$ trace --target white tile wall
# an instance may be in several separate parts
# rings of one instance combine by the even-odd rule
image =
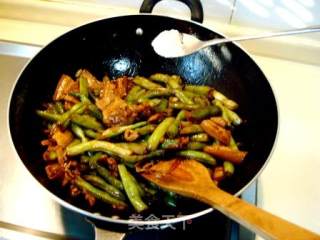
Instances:
[[[97,19],[138,13],[143,0],[20,0],[0,0],[0,40],[38,44],[42,45],[71,28]],[[258,33],[262,31],[269,31],[275,29],[285,29],[315,24],[320,24],[320,5],[320,0],[201,0],[204,10],[204,25],[213,30],[221,32],[228,36],[235,36]],[[241,42],[242,46],[254,53],[267,56],[278,57],[316,64],[320,64],[320,33],[302,35],[298,37],[287,37]],[[156,5],[153,13],[186,19],[190,19],[189,9],[177,0],[164,0]],[[28,34],[31,28],[35,34]]]
[[[234,14],[232,19],[232,23],[241,25],[258,26],[267,28],[282,29],[297,27],[306,27],[312,25],[320,24],[320,1],[316,0],[237,0],[235,5]]]
[[[238,35],[253,34],[257,32],[264,32],[282,30],[312,26],[316,25],[320,26],[320,0],[235,0],[235,3],[230,23],[232,27],[241,27],[237,29],[247,29],[247,31],[238,32]],[[283,57],[289,59],[297,59],[299,62],[303,57],[303,61],[314,64],[320,64],[320,58],[318,54],[310,54],[307,52],[317,52],[320,48],[320,33],[312,33],[310,34],[306,34],[269,39],[254,41],[247,41],[242,43],[249,48],[254,48],[256,53],[277,57]],[[264,46],[269,46],[270,52],[265,51],[266,47]],[[276,40],[277,46],[276,48],[272,48]]]

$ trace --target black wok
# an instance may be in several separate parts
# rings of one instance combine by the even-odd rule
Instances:
[[[276,136],[278,123],[277,106],[272,90],[265,76],[257,65],[247,53],[237,45],[231,43],[205,49],[186,57],[174,59],[166,59],[159,56],[153,51],[150,43],[158,33],[164,30],[173,28],[186,33],[193,34],[203,40],[221,37],[223,36],[196,23],[163,16],[145,15],[140,14],[106,19],[87,24],[77,28],[61,36],[42,49],[29,63],[18,78],[12,94],[9,113],[9,120],[12,139],[18,155],[28,170],[55,198],[61,205],[97,220],[119,224],[128,224],[129,212],[123,214],[120,219],[113,219],[109,217],[114,213],[109,209],[105,210],[99,205],[94,209],[89,209],[86,203],[79,200],[72,199],[57,185],[48,180],[44,170],[44,165],[40,143],[43,137],[41,130],[41,120],[35,115],[35,110],[41,108],[41,103],[50,101],[60,75],[64,73],[74,76],[77,69],[86,68],[99,78],[106,74],[113,78],[125,75],[133,76],[138,74],[144,76],[157,72],[179,75],[189,83],[211,85],[240,104],[239,113],[246,122],[236,130],[235,137],[243,144],[242,148],[249,151],[248,157],[237,169],[234,176],[222,184],[223,189],[233,194],[239,195],[259,174],[265,165],[273,146]],[[155,221],[152,223],[161,224],[176,222],[200,216],[213,210],[205,205],[186,199],[177,210],[165,210],[160,206],[152,212],[159,217],[168,214],[175,215],[179,213],[185,216]],[[183,1],[188,3],[191,8],[194,20],[202,21],[202,9],[200,3],[196,1]],[[142,10],[151,12],[154,1],[145,1]],[[130,224],[152,224],[145,221],[131,221]],[[101,217],[92,213],[97,211],[103,212]]]

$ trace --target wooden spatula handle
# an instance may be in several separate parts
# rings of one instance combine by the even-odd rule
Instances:
[[[236,197],[217,188],[212,188],[210,194],[207,192],[202,200],[213,206],[216,209],[237,222],[242,225],[253,231],[266,239],[305,240],[319,240],[320,236],[303,228],[296,225],[274,215],[252,205]]]

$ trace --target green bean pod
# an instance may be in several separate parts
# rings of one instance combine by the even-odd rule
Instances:
[[[141,136],[151,133],[155,130],[156,126],[155,124],[149,124],[142,127],[134,129],[136,130],[134,131],[137,131],[140,136]]]
[[[82,177],[93,185],[103,190],[108,193],[112,196],[120,200],[125,201],[126,197],[125,196],[120,190],[109,184],[103,179],[101,177],[94,175],[86,175]]]
[[[80,94],[86,97],[90,96],[89,95],[88,86],[88,82],[86,78],[82,76],[80,76],[79,79],[79,90]]]
[[[224,171],[228,177],[229,176],[230,176],[234,174],[235,168],[233,164],[234,163],[232,163],[228,161],[224,161],[223,164]]]
[[[75,180],[75,184],[80,188],[84,190],[92,195],[96,198],[102,201],[115,206],[118,208],[122,209],[127,208],[127,204],[124,202],[113,197],[109,194],[95,187],[80,177],[77,177]]]
[[[181,149],[181,145],[179,140],[177,139],[166,139],[162,142],[164,143],[161,143],[160,147],[163,149]]]
[[[202,105],[196,104],[187,104],[180,102],[170,102],[169,100],[169,107],[175,109],[193,110],[199,109],[201,106]]]
[[[133,129],[145,126],[146,124],[147,126],[147,121],[141,121],[143,122],[139,122],[129,125],[113,127],[109,128],[102,132],[100,139],[111,138],[117,136],[121,134],[126,130],[129,129]]]
[[[165,88],[156,88],[158,89],[153,89],[148,91],[144,94],[139,97],[138,102],[141,103],[148,99],[159,97],[167,97],[173,94],[172,90]]]
[[[88,96],[85,95],[80,93],[72,93],[72,96],[78,97],[82,103],[87,104],[87,107],[91,115],[96,118],[100,120],[104,119],[103,118],[103,116],[100,110],[96,105],[92,103]]]
[[[189,142],[187,146],[187,149],[192,150],[201,150],[207,145],[201,142]]]
[[[204,132],[202,128],[199,124],[193,124],[189,126],[187,126],[185,127],[180,130],[180,134],[184,135],[191,134],[200,133]]]
[[[190,141],[203,142],[208,142],[209,140],[209,136],[205,133],[197,133],[199,134],[192,135],[190,139],[192,140]]]
[[[143,142],[139,142],[139,143],[134,142],[130,143],[125,142],[123,143],[114,143],[117,145],[123,148],[131,150],[133,153],[134,154],[142,155],[147,153],[147,143]]]
[[[233,137],[231,135],[230,140],[230,142],[229,147],[234,150],[239,150],[238,146]]]
[[[89,140],[91,141],[80,143],[78,144],[73,146],[69,146],[66,148],[66,152],[68,156],[72,156],[79,155],[85,152],[90,151],[99,151],[106,152],[107,154],[111,153],[118,156],[122,157],[123,156],[128,156],[132,154],[132,151],[129,150],[118,146],[116,144],[105,141],[95,140]]]
[[[46,110],[38,110],[36,111],[37,115],[46,120],[54,122],[61,122],[62,120],[62,115],[54,113],[52,113]]]
[[[165,153],[166,152],[162,149],[158,149],[158,150],[153,151],[147,154],[140,155],[136,155],[124,156],[122,158],[123,161],[127,163],[135,163],[139,161],[151,159],[158,157],[163,157]]]
[[[87,108],[87,104],[85,103],[80,102],[75,104],[74,104],[69,110],[61,115],[63,117],[59,120],[59,124],[66,124],[74,114],[82,114],[85,110]]]
[[[156,150],[159,144],[161,139],[165,134],[169,126],[173,123],[174,119],[173,117],[167,117],[169,118],[165,118],[157,127],[152,134],[148,140],[148,148],[151,152],[152,151]]]
[[[187,105],[190,105],[194,104],[192,100],[188,97],[187,96],[183,91],[179,89],[175,89],[174,92],[176,97],[183,103]]]
[[[209,94],[209,93],[212,88],[208,86],[192,85],[186,85],[185,88],[185,90],[196,93],[200,95],[205,95],[205,96]]]
[[[180,76],[176,75],[171,75],[168,80],[167,84],[169,88],[174,89],[181,89],[182,87],[182,78],[181,80]]]
[[[85,135],[89,137],[94,139],[98,139],[100,137],[100,133],[97,132],[91,129],[85,129],[84,131]]]
[[[178,154],[176,155],[180,156],[195,159],[207,164],[212,165],[216,165],[216,160],[210,155],[206,153],[200,151],[192,150],[183,150],[176,153]]]
[[[59,101],[57,101],[54,105],[54,107],[57,113],[59,114],[63,114],[65,110],[64,109],[63,104]]]
[[[160,98],[160,103],[158,105],[153,107],[153,109],[157,112],[163,112],[167,110],[168,106],[168,100],[164,98],[162,98],[161,100]]]
[[[181,121],[186,118],[186,112],[185,110],[181,110],[177,115],[176,118],[171,126],[170,125],[167,131],[168,136],[171,138],[175,138],[176,136],[179,132],[179,126]]]
[[[151,90],[159,88],[162,88],[162,86],[153,82],[146,78],[140,76],[136,76],[135,78],[134,76],[133,82],[138,85],[146,89]]]
[[[79,138],[81,139],[81,142],[86,142],[89,140],[86,137],[84,132],[83,129],[76,124],[72,123],[74,124],[71,124],[71,129],[74,134]]]
[[[126,193],[131,203],[137,212],[141,212],[147,209],[148,207],[142,200],[140,195],[139,192],[138,188],[136,184],[132,179],[124,164],[119,164],[118,167],[119,173]]]
[[[238,108],[238,104],[234,101],[230,99],[229,99],[224,95],[220,92],[216,90],[215,89],[212,93],[213,98],[220,101],[224,104],[224,106],[231,110],[233,110],[237,108]]]
[[[97,163],[96,169],[99,175],[102,177],[113,186],[118,189],[120,190],[124,190],[122,182],[111,174],[109,170],[102,166],[98,164]]]
[[[74,124],[75,123],[80,126],[84,126],[83,127],[95,130],[101,130],[103,129],[103,125],[93,117],[89,115],[83,114],[85,115],[74,114],[71,116],[71,120]]]
[[[98,162],[101,158],[106,156],[105,154],[101,152],[98,152],[94,154],[93,155],[88,157],[88,161],[87,161],[90,167],[90,168],[95,169],[97,166]]]
[[[194,119],[200,120],[201,119],[207,118],[208,116],[212,116],[217,115],[221,112],[220,108],[214,105],[212,105],[204,107],[191,111],[191,117]]]
[[[136,97],[139,92],[142,88],[140,86],[136,85],[132,87],[129,92],[126,98],[126,100],[128,103],[132,103],[136,101],[137,99]]]
[[[170,75],[166,74],[158,73],[156,73],[154,74],[149,77],[151,80],[167,84],[170,78]]]

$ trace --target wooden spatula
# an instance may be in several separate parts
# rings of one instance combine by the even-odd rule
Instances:
[[[175,192],[183,196],[193,198],[208,204],[227,216],[266,239],[308,240],[315,239],[320,239],[320,236],[305,229],[269,213],[250,204],[218,188],[211,179],[209,172],[202,164],[194,160],[170,160],[168,161],[161,161],[153,165],[146,166],[140,169],[140,174],[147,179],[161,187],[170,191]]]

